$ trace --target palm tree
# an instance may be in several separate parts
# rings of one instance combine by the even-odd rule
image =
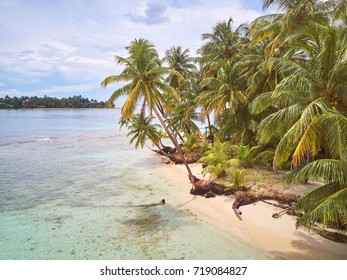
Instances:
[[[297,226],[303,226],[310,227],[317,222],[325,226],[336,226],[340,227],[347,224],[347,132],[347,120],[346,116],[335,110],[329,110],[322,115],[320,119],[325,132],[325,137],[328,139],[327,144],[332,152],[334,159],[324,159],[316,160],[297,170],[288,175],[286,179],[293,180],[301,180],[309,178],[324,179],[326,183],[317,189],[304,196],[294,207],[294,211],[303,214],[297,222]]]
[[[203,163],[207,166],[203,169],[203,174],[209,173],[211,177],[214,177],[219,178],[225,176],[227,168],[230,166],[229,160],[231,159],[231,148],[228,142],[224,142],[216,141],[212,147],[211,148],[211,149],[206,152],[204,157],[203,157],[198,161]]]
[[[180,98],[180,103],[175,100],[169,100],[174,113],[170,117],[170,126],[174,128],[181,140],[185,141],[181,135],[182,131],[185,135],[193,133],[200,133],[199,129],[195,122],[200,119],[200,115],[196,111],[196,102],[195,104],[196,92],[194,89],[197,68],[195,64],[196,60],[195,58],[189,56],[189,50],[187,49],[183,50],[181,46],[173,47],[166,51],[163,61],[168,63],[168,67],[172,70],[165,81],[175,88]]]
[[[127,58],[116,56],[116,60],[119,64],[124,66],[124,70],[118,75],[113,75],[106,78],[102,81],[101,86],[105,87],[112,83],[123,82],[130,82],[115,90],[107,102],[108,106],[112,106],[113,102],[121,96],[128,96],[121,110],[122,118],[128,118],[133,115],[137,105],[141,100],[142,104],[141,114],[143,115],[147,107],[150,114],[154,113],[159,120],[162,126],[176,148],[181,154],[184,163],[189,175],[190,180],[195,188],[194,181],[194,177],[181,149],[171,130],[168,126],[165,113],[172,111],[163,93],[170,95],[170,97],[178,100],[178,96],[175,90],[164,82],[164,78],[170,71],[166,68],[162,67],[158,54],[153,45],[146,40],[142,39],[131,41],[130,46],[126,48],[129,54]]]
[[[265,50],[266,57],[272,57],[280,47],[282,47],[288,37],[301,30],[301,28],[313,23],[328,24],[329,21],[328,12],[331,6],[327,1],[313,0],[263,0],[263,7],[265,9],[274,6],[284,13],[271,14],[259,17],[251,24],[256,26],[256,32],[254,33],[253,40],[256,43],[270,37],[272,39]],[[267,24],[262,25],[263,22]]]
[[[189,56],[189,49],[182,50],[181,46],[173,47],[165,52],[165,57],[164,55],[163,61],[168,63],[168,67],[173,70],[167,78],[166,80],[171,86],[177,90],[184,90],[188,87],[186,84],[190,77],[197,69],[195,63],[196,59]]]
[[[234,158],[238,164],[245,168],[252,168],[255,160],[256,154],[259,150],[259,146],[256,146],[250,147],[247,145],[232,145],[231,147],[233,151],[234,157]]]
[[[206,89],[198,96],[198,103],[202,105],[203,109],[203,114],[209,114],[213,112],[215,116],[215,120],[218,122],[223,112],[228,108],[234,113],[236,108],[244,104],[248,103],[248,100],[244,93],[240,89],[237,78],[238,73],[235,68],[233,61],[230,60],[225,62],[220,62],[220,67],[215,77],[207,77],[202,80],[199,87]]]
[[[331,157],[332,152],[326,143],[327,139],[323,138],[324,132],[321,125],[321,117],[329,108],[347,114],[346,90],[347,84],[347,64],[345,58],[346,48],[346,27],[326,27],[311,25],[293,39],[294,46],[287,52],[284,59],[276,60],[277,66],[288,75],[276,86],[276,88],[270,97],[267,93],[257,98],[256,102],[265,109],[271,106],[276,106],[279,110],[262,120],[259,126],[259,143],[266,144],[274,137],[281,138],[276,150],[274,165],[279,166],[291,158],[292,166],[297,166],[307,159],[308,154],[311,158],[316,156],[321,149],[325,150],[327,156]]]
[[[159,131],[160,126],[157,124],[153,124],[151,123],[154,118],[152,117],[142,117],[141,114],[135,114],[130,118],[128,123],[127,126],[129,130],[128,134],[126,135],[129,137],[131,136],[130,144],[132,144],[135,140],[135,146],[137,149],[140,145],[143,148],[145,144],[146,140],[149,140],[160,149],[159,144],[159,140],[160,136]]]
[[[201,39],[209,41],[201,47],[198,52],[202,57],[203,61],[207,61],[211,62],[219,60],[227,60],[233,56],[235,52],[235,46],[238,40],[238,33],[232,31],[231,25],[233,21],[231,17],[227,22],[225,21],[217,23],[213,29],[213,33],[204,33]]]
[[[219,122],[220,131],[218,135],[220,136],[222,140],[232,139],[236,141],[240,139],[249,143],[252,137],[250,133],[253,121],[250,117],[245,127],[237,116],[242,115],[247,108],[248,100],[246,93],[246,87],[247,81],[240,73],[243,69],[238,63],[246,53],[249,43],[249,39],[246,34],[248,29],[247,25],[240,25],[234,32],[232,29],[232,20],[231,18],[226,22],[218,23],[214,28],[212,33],[207,33],[203,34],[203,39],[207,41],[198,52],[201,54],[200,62],[202,66],[201,71],[202,80],[199,84],[201,91],[197,99],[197,103],[201,106],[203,119],[207,118],[210,128],[211,126],[209,116],[213,114],[215,122]]]
[[[332,15],[333,21],[337,21],[341,20],[342,23],[346,25],[347,23],[347,0],[333,0],[328,2],[332,2],[332,7],[333,5],[332,11]]]

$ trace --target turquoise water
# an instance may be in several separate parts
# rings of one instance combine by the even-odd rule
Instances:
[[[139,205],[157,202],[164,197],[169,198],[174,192],[176,186],[163,175],[158,175],[155,171],[162,163],[160,158],[147,149],[135,150],[128,142],[125,131],[120,131],[117,124],[120,112],[116,110],[94,110],[0,110],[0,259],[171,259],[266,259],[270,257],[241,242],[234,237],[219,231],[189,212],[180,210],[174,202],[155,207],[138,207]]]

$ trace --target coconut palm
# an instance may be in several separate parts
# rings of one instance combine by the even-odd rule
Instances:
[[[236,165],[240,165],[245,168],[249,168],[253,167],[254,161],[255,161],[256,155],[259,151],[259,146],[256,146],[250,147],[247,145],[232,145],[231,148],[233,152],[234,157],[233,157],[238,164]]]
[[[325,137],[329,140],[326,145],[329,145],[335,159],[322,159],[314,161],[308,164],[300,169],[290,173],[287,179],[292,180],[301,180],[311,178],[324,179],[326,183],[317,189],[304,196],[294,207],[294,211],[304,215],[297,221],[297,226],[305,226],[309,227],[318,222],[325,226],[341,226],[346,225],[347,221],[347,130],[347,117],[335,110],[329,110],[322,115],[320,119],[325,132]]]
[[[233,56],[236,51],[234,47],[238,40],[238,36],[237,32],[233,32],[232,27],[233,20],[230,17],[227,22],[225,21],[217,23],[213,29],[213,33],[204,33],[201,39],[209,41],[201,47],[198,51],[204,61],[227,60]]]
[[[165,52],[165,55],[163,59],[164,62],[167,62],[169,69],[173,70],[170,74],[166,79],[169,84],[177,90],[184,90],[188,88],[186,84],[189,80],[190,76],[197,70],[195,63],[195,58],[189,56],[189,49],[182,50],[181,46],[173,47]]]
[[[223,140],[228,141],[233,144],[241,144],[246,145],[248,144],[253,145],[257,144],[256,138],[256,134],[259,121],[259,117],[255,117],[250,114],[247,103],[237,107],[234,112],[228,109],[223,112],[220,118],[219,125],[219,130],[217,133],[217,137]]]
[[[179,131],[187,135],[192,134],[200,134],[200,130],[196,122],[201,119],[201,114],[196,111],[196,104],[194,99],[190,98],[185,101],[181,101],[181,102],[176,104],[174,108],[174,113],[170,117],[170,125],[174,127]],[[188,93],[187,91],[187,95],[193,92]]]
[[[325,154],[331,157],[332,151],[326,143],[327,139],[323,137],[324,133],[320,118],[329,109],[335,109],[346,115],[347,111],[346,93],[347,83],[347,64],[345,56],[346,50],[346,27],[326,27],[311,25],[293,39],[294,46],[288,51],[284,58],[276,61],[278,67],[288,75],[278,84],[272,94],[265,93],[256,100],[258,108],[264,109],[275,105],[279,110],[262,120],[259,126],[259,140],[260,144],[266,144],[274,137],[281,138],[276,150],[274,164],[279,167],[290,158],[293,165],[297,166],[307,159],[307,156],[314,157],[321,149],[325,149]]]
[[[154,118],[152,117],[144,117],[140,114],[135,114],[130,118],[128,123],[127,126],[129,130],[128,134],[127,135],[128,137],[132,137],[130,141],[130,145],[131,144],[135,141],[135,146],[137,149],[140,145],[143,148],[146,142],[146,140],[149,140],[160,149],[159,144],[159,140],[160,136],[159,132],[160,126],[157,124],[153,124],[151,123]]]
[[[176,98],[178,102],[178,96],[175,90],[169,85],[164,82],[164,78],[170,71],[166,68],[162,67],[158,54],[153,45],[146,40],[142,39],[136,39],[126,48],[130,57],[124,58],[116,55],[116,60],[119,64],[124,66],[123,71],[118,75],[113,75],[106,78],[102,81],[101,86],[105,87],[112,83],[124,82],[130,82],[115,90],[108,101],[108,106],[111,106],[115,100],[122,96],[127,96],[126,100],[121,110],[122,118],[128,118],[133,115],[138,102],[142,102],[142,115],[146,107],[150,114],[154,113],[159,120],[162,126],[176,148],[181,154],[184,163],[194,188],[194,177],[186,161],[183,153],[172,131],[167,125],[166,114],[172,110],[169,105],[168,100],[164,95],[170,95],[170,98]]]
[[[169,84],[174,88],[175,88],[180,98],[180,102],[174,99],[167,97],[173,110],[173,114],[170,114],[169,118],[170,122],[170,127],[173,127],[175,132],[183,142],[184,140],[181,134],[194,133],[199,133],[199,129],[194,121],[198,120],[200,116],[196,111],[196,107],[195,100],[196,94],[193,88],[195,81],[196,70],[197,70],[195,63],[196,59],[190,56],[188,49],[183,50],[181,46],[173,47],[165,52],[165,56],[162,62],[166,62],[171,71],[165,80]]]
[[[207,166],[203,169],[203,174],[209,173],[211,177],[215,177],[217,178],[222,177],[226,175],[226,170],[230,165],[229,161],[231,158],[231,148],[228,142],[225,142],[215,141],[214,145],[211,148],[211,149],[206,152],[204,157],[203,157],[198,161],[203,163]]]
[[[335,0],[331,1],[328,2],[331,2],[333,7],[331,12],[333,20],[336,21],[340,21],[344,24],[346,25],[347,23],[347,0]]]
[[[294,34],[302,28],[312,23],[328,24],[329,20],[328,13],[331,7],[330,1],[310,0],[263,0],[263,8],[265,9],[273,6],[283,12],[262,16],[256,19],[252,24],[256,26],[256,32],[254,33],[253,40],[256,43],[270,37],[272,40],[268,45],[265,52],[267,57],[272,57],[285,42],[288,37]],[[264,25],[258,25],[263,22],[267,23]]]
[[[197,101],[203,108],[203,114],[209,114],[213,112],[215,117],[215,121],[219,121],[222,114],[227,108],[234,113],[237,107],[248,103],[248,100],[244,93],[240,90],[240,86],[237,79],[237,71],[232,60],[227,61],[221,61],[220,64],[219,69],[216,74],[216,77],[207,77],[202,80],[200,84],[200,88],[204,88],[203,92],[199,96]]]

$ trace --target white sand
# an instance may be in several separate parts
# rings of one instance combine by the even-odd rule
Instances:
[[[166,177],[177,185],[177,197],[173,198],[182,209],[188,209],[206,222],[207,222],[223,231],[231,233],[244,241],[252,244],[256,247],[267,251],[279,259],[342,259],[347,260],[347,244],[337,243],[326,239],[318,235],[300,229],[296,231],[295,224],[296,218],[288,215],[283,215],[277,219],[272,218],[272,214],[280,211],[281,209],[267,204],[263,202],[258,202],[252,205],[242,206],[240,209],[242,212],[241,220],[236,216],[232,208],[232,204],[234,200],[234,196],[221,196],[214,198],[207,199],[200,196],[193,196],[188,193],[191,187],[184,165],[162,164],[158,171],[164,173]],[[191,167],[193,172],[197,177],[202,178],[201,171],[201,164],[192,164]]]

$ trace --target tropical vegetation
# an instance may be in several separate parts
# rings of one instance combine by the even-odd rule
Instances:
[[[202,34],[203,43],[195,58],[191,56],[189,50],[179,46],[168,49],[161,60],[155,47],[145,39],[134,39],[126,49],[130,55],[126,58],[116,56],[116,62],[124,67],[120,74],[107,77],[101,84],[104,88],[112,83],[126,82],[113,92],[107,106],[113,106],[113,102],[121,96],[127,96],[122,109],[121,122],[127,125],[130,130],[131,142],[142,147],[147,139],[158,147],[159,136],[156,131],[163,129],[183,159],[194,189],[194,177],[186,160],[191,151],[200,151],[205,174],[209,174],[212,179],[224,177],[239,187],[247,173],[241,170],[262,164],[286,171],[286,181],[306,181],[314,179],[322,183],[320,187],[304,196],[293,208],[293,212],[301,215],[296,226],[311,226],[318,223],[324,226],[346,228],[347,220],[347,25],[347,5],[345,0],[263,0],[264,9],[271,7],[279,12],[258,17],[251,23],[234,28],[232,18],[216,24],[211,33]],[[197,125],[198,121],[207,121],[207,132],[204,136]],[[154,115],[161,126],[149,124]]]
[[[15,97],[17,96],[11,97],[7,95],[4,98],[0,98],[0,109],[12,109],[31,108],[29,109],[38,108],[106,108],[106,103],[102,101],[98,101],[94,99],[89,99],[80,95],[75,95],[71,97],[59,99],[55,97],[50,97],[46,96],[42,97],[33,96],[31,97],[27,96]]]

